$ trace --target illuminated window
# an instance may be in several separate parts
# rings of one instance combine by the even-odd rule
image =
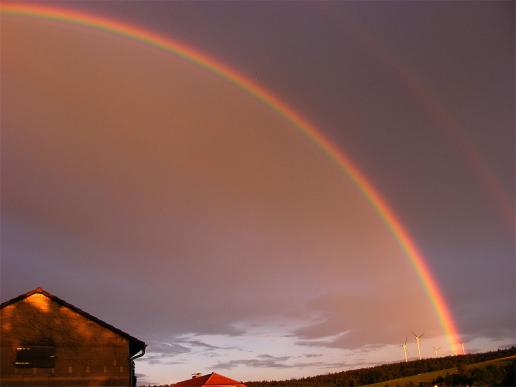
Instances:
[[[68,366],[68,373],[72,373],[73,371],[73,370],[72,366]]]
[[[16,348],[16,355],[15,366],[21,368],[53,368],[55,364],[55,346],[29,345],[25,345]]]
[[[120,373],[123,373],[124,371],[124,367],[122,366],[120,366]]]
[[[91,371],[90,366],[86,366],[85,371],[86,373],[90,373]]]

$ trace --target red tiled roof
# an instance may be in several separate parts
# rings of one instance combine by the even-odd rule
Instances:
[[[225,386],[246,387],[245,385],[237,381],[216,373],[209,374],[197,377],[176,383],[172,386],[177,387],[191,387],[214,386]]]
[[[0,304],[0,309],[4,307],[22,300],[36,293],[42,294],[59,304],[64,306],[74,311],[116,333],[119,335],[128,339],[130,348],[130,357],[145,349],[146,345],[144,342],[97,318],[69,303],[59,298],[39,287]]]

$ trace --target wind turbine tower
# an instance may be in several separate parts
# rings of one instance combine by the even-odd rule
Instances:
[[[414,338],[415,336],[418,351],[419,359],[420,360],[422,360],[421,352],[420,347],[420,340],[424,333],[422,333],[418,335],[413,332]]]
[[[464,355],[466,354],[465,351],[465,349],[464,342],[457,342],[453,344],[451,344],[453,349],[453,350],[452,354],[456,356],[460,354],[459,351],[458,347],[460,344],[462,352],[461,354]]]
[[[407,347],[407,338],[405,338],[405,342],[402,344],[404,355],[405,360],[406,364],[408,362]]]
[[[438,355],[438,351],[442,348],[440,347],[435,347],[434,345],[433,350],[434,348],[434,354],[436,358]]]

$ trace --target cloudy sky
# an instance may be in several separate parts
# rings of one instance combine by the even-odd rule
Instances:
[[[1,29],[1,301],[39,286],[147,342],[149,352],[136,366],[147,382],[176,382],[196,372],[217,371],[240,380],[286,378],[318,374],[400,360],[402,341],[414,331],[424,332],[423,355],[433,356],[433,346],[441,346],[441,356],[451,351],[430,301],[409,260],[372,206],[345,173],[296,127],[251,95],[209,71],[176,56],[123,37],[77,25],[2,14]],[[62,1],[46,4],[122,21],[179,41],[239,71],[273,93],[316,126],[355,163],[386,200],[421,249],[448,305],[468,351],[491,349],[515,342],[514,235],[514,2],[224,2]],[[411,341],[408,355],[416,356],[415,344]]]

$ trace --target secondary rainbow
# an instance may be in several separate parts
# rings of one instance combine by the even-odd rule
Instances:
[[[126,37],[153,47],[173,54],[208,70],[247,92],[276,112],[305,134],[308,138],[324,151],[326,155],[336,163],[340,169],[348,175],[379,215],[406,255],[421,281],[426,292],[434,308],[441,325],[455,353],[460,339],[456,326],[449,308],[434,278],[426,263],[423,255],[408,232],[380,194],[366,178],[364,174],[354,165],[346,154],[335,145],[318,129],[284,102],[278,98],[271,92],[232,68],[178,41],[164,37],[136,26],[113,20],[67,9],[29,4],[17,4],[2,3],[0,9],[2,14],[39,18],[87,27]]]

